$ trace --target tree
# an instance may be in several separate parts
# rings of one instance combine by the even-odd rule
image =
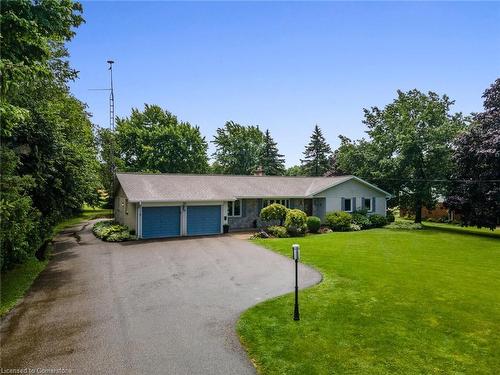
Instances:
[[[123,168],[128,171],[172,173],[204,173],[208,171],[207,143],[200,132],[199,127],[193,126],[187,122],[179,122],[176,116],[156,105],[146,105],[142,112],[134,108],[130,117],[122,118],[117,118],[116,133],[116,147],[120,154],[123,164]]]
[[[259,166],[261,156],[264,143],[264,135],[261,131],[258,126],[244,126],[232,121],[227,121],[223,128],[218,128],[213,142],[216,146],[216,150],[213,155],[216,163],[220,166],[221,170],[224,174],[237,174],[246,175],[253,174]]]
[[[303,176],[304,174],[304,172],[301,166],[295,165],[286,169],[285,174],[287,176]]]
[[[74,36],[74,29],[83,22],[81,5],[68,0],[54,1],[37,1],[21,0],[2,3],[0,24],[1,28],[0,49],[2,53],[0,72],[1,101],[0,106],[1,130],[1,168],[0,211],[2,217],[0,234],[1,266],[3,270],[33,255],[40,245],[52,235],[52,226],[61,219],[81,209],[82,203],[96,203],[98,185],[96,151],[92,127],[85,105],[71,95],[68,88],[68,82],[76,78],[76,71],[69,66],[68,53],[64,44]]]
[[[302,164],[302,168],[305,174],[311,176],[322,176],[329,170],[329,157],[332,151],[325,139],[320,128],[316,125],[310,139],[309,143],[306,147],[304,153],[304,159],[301,160]]]
[[[123,160],[119,157],[120,153],[116,139],[116,135],[108,128],[99,128],[97,131],[97,144],[99,156],[99,171],[100,179],[107,194],[108,200],[106,204],[107,207],[113,207],[114,194],[113,190],[114,182],[114,177],[113,168],[119,171],[125,169]]]
[[[266,130],[263,139],[263,144],[261,152],[259,159],[259,163],[262,168],[265,175],[282,175],[285,171],[285,160],[281,154],[280,154],[276,143],[271,136],[269,130]]]
[[[447,206],[460,214],[463,225],[475,225],[479,227],[487,227],[494,230],[500,219],[500,89],[500,77],[483,93],[485,111],[474,115],[471,127],[457,137],[453,156],[456,166],[453,177],[457,181],[451,188],[450,195],[445,202]]]
[[[461,114],[449,114],[450,108],[454,103],[446,95],[440,96],[432,92],[424,94],[417,90],[413,90],[406,92],[398,91],[398,97],[383,109],[373,107],[369,110],[364,109],[365,117],[363,123],[367,125],[369,139],[353,142],[345,137],[338,151],[338,164],[341,169],[371,181],[387,191],[393,192],[395,196],[391,204],[412,209],[415,213],[415,222],[420,222],[422,207],[434,208],[437,197],[445,192],[446,184],[441,181],[449,178],[453,168],[452,155],[453,139],[465,126],[465,122]]]

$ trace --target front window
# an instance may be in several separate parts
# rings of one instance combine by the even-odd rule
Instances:
[[[278,203],[276,204],[280,204],[286,207],[286,208],[290,208],[290,200],[288,199],[265,199],[263,202],[263,207],[265,207],[271,204]]]
[[[365,210],[369,211],[373,210],[371,208],[371,199],[367,198],[365,198],[363,203],[363,207]]]
[[[352,210],[352,202],[351,198],[345,198],[344,201],[344,205],[343,210],[349,212],[353,211]]]
[[[228,216],[231,217],[237,217],[241,216],[241,200],[238,200],[234,201],[229,201],[228,204]]]

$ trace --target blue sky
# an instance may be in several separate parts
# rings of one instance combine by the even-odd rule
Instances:
[[[177,115],[179,119],[199,126],[207,141],[212,141],[215,130],[228,120],[269,128],[290,166],[298,163],[315,123],[319,124],[332,147],[338,146],[340,133],[356,140],[364,135],[363,108],[385,105],[394,99],[397,89],[407,90],[415,88],[446,94],[456,101],[454,110],[466,113],[482,110],[481,94],[500,74],[500,3],[394,3],[390,2],[316,3],[280,2],[276,3],[138,2],[83,2],[85,23],[69,45],[72,66],[80,71],[79,78],[71,87],[74,94],[88,105],[96,125],[108,126],[108,93],[88,90],[108,86],[107,59],[115,59],[116,115],[129,116],[132,107],[142,108],[144,103],[157,104]]]

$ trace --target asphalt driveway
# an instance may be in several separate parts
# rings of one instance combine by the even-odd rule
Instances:
[[[70,369],[75,373],[176,374],[250,374],[256,372],[239,343],[235,330],[235,324],[240,313],[249,307],[264,300],[293,290],[293,264],[291,260],[242,240],[227,236],[151,241],[140,241],[117,244],[104,243],[94,238],[89,226],[68,231],[61,236],[56,244],[53,258],[22,303],[3,320],[1,326],[1,368],[57,368]],[[320,274],[308,267],[300,267],[300,278],[304,287],[320,281]]]

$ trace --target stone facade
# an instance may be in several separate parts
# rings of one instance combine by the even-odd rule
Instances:
[[[258,221],[259,221],[260,208],[262,205],[261,200],[255,199],[242,199],[241,217],[228,217],[228,223],[231,229],[241,229],[254,228],[259,225]],[[258,206],[260,202],[260,207]]]

